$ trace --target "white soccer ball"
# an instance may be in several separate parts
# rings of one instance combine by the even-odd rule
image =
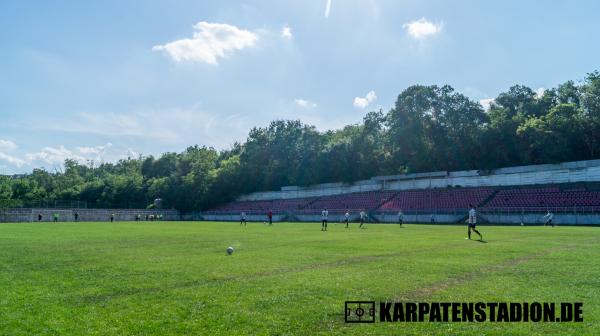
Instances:
[[[226,251],[228,255],[230,255],[234,252],[234,248],[230,246],[231,247],[228,247]]]
[[[521,222],[521,226],[524,226],[524,224],[525,223]]]

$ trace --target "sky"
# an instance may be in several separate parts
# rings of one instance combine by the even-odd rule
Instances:
[[[570,80],[580,81],[588,73],[599,69],[600,1],[503,1],[349,0],[232,1],[124,1],[18,1],[0,1],[0,174],[26,173],[39,166],[52,171],[59,170],[65,158],[97,164],[132,157],[181,151],[194,144],[228,150],[234,142],[245,140],[251,127],[264,127],[274,119],[299,119],[324,131],[359,122],[367,112],[380,109],[389,111],[399,93],[411,85],[449,85],[469,97],[484,104],[514,84],[523,84],[540,91]]]

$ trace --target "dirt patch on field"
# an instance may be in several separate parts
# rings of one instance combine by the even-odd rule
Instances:
[[[544,250],[537,253],[525,255],[509,259],[497,264],[491,265],[487,265],[470,272],[464,273],[449,277],[443,280],[399,295],[392,299],[387,301],[395,302],[400,301],[405,302],[422,301],[437,292],[442,291],[471,282],[476,279],[490,274],[499,272],[516,266],[520,264],[542,258],[555,253],[571,250],[582,247],[582,245],[568,245]]]

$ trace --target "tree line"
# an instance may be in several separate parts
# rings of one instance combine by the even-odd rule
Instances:
[[[15,205],[37,200],[78,200],[115,207],[149,206],[155,198],[162,198],[166,207],[181,209],[207,209],[245,193],[278,189],[290,185],[306,186],[311,184],[342,181],[348,182],[380,175],[444,170],[487,169],[510,166],[549,163],[600,158],[600,72],[594,71],[579,82],[569,81],[539,94],[527,86],[515,85],[498,95],[487,110],[479,103],[454,90],[450,85],[410,86],[399,94],[394,106],[386,114],[383,110],[368,112],[360,123],[346,126],[342,129],[323,132],[298,120],[275,120],[266,127],[252,128],[245,142],[234,144],[230,149],[218,151],[206,146],[193,146],[180,153],[165,153],[158,157],[142,156],[96,166],[66,159],[62,172],[49,172],[43,169],[34,169],[31,173],[18,177],[0,176],[0,199]]]

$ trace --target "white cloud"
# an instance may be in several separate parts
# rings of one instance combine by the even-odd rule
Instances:
[[[56,122],[51,119],[38,127],[55,131],[97,134],[105,136],[116,137],[137,137],[157,140],[162,141],[168,141],[179,139],[179,135],[178,128],[181,129],[185,123],[200,121],[192,118],[193,112],[197,113],[199,118],[204,117],[199,110],[187,113],[177,110],[167,110],[160,113],[152,110],[146,110],[123,113],[95,113],[83,112],[74,117],[64,121]],[[86,147],[81,147],[83,151],[89,151],[94,150]]]
[[[137,152],[130,148],[128,148],[127,153],[128,156],[131,157],[137,157],[141,154]]]
[[[93,159],[96,162],[104,162],[106,152],[111,146],[112,148],[112,143],[109,142],[108,144],[90,147],[76,147],[76,148],[81,154]]]
[[[79,146],[74,149],[70,149],[63,145],[56,147],[48,146],[43,148],[38,151],[25,153],[19,157],[7,154],[0,151],[0,163],[6,162],[13,167],[20,168],[24,166],[31,168],[45,166],[52,169],[62,167],[66,159],[72,159],[81,164],[87,165],[92,162],[95,163],[114,162],[120,159],[137,158],[140,154],[131,148],[127,148],[119,147],[115,153],[114,147],[111,154],[112,143],[108,143],[104,145],[92,146]],[[8,166],[0,165],[0,168]],[[14,171],[13,168],[8,170]]]
[[[0,160],[2,160],[8,162],[8,163],[18,167],[20,167],[27,163],[25,161],[14,156],[13,156],[0,152]]]
[[[292,28],[288,25],[285,25],[282,29],[281,33],[281,37],[288,40],[291,40],[293,36],[291,29]]]
[[[325,11],[324,16],[326,18],[328,18],[330,14],[332,0],[327,0],[326,3]]]
[[[479,103],[483,106],[484,110],[488,110],[493,102],[494,102],[494,98],[485,98],[487,99],[483,99],[479,100]]]
[[[17,148],[17,145],[13,142],[9,140],[6,140],[0,139],[0,160],[3,161],[7,162],[12,165],[19,167],[20,167],[27,163],[23,160],[19,158],[12,155],[7,154],[1,151],[9,151],[13,150]]]
[[[112,143],[108,143],[105,145],[103,145],[91,147],[76,147],[76,148],[80,153],[85,154],[100,154],[105,152],[108,147],[109,149],[112,145]]]
[[[369,91],[365,97],[355,97],[353,103],[354,106],[362,109],[366,108],[369,104],[377,99],[377,96],[376,96],[374,91]]]
[[[86,159],[82,156],[74,153],[73,151],[69,150],[62,145],[57,148],[51,147],[45,147],[38,152],[32,153],[27,153],[26,158],[28,162],[32,162],[39,161],[54,165],[62,165],[66,159],[73,159],[81,163],[85,163]]]
[[[203,109],[199,103],[188,107],[175,107],[160,109],[144,107],[125,112],[83,112],[64,120],[49,119],[40,121],[36,127],[40,129],[71,133],[96,134],[110,138],[114,144],[133,141],[145,144],[151,143],[158,147],[168,145],[187,146],[193,143],[208,144],[220,148],[227,148],[236,141],[243,140],[251,127],[255,126],[257,122],[253,115],[242,113],[227,113],[215,112]],[[119,148],[116,144],[110,151],[116,151],[115,146]],[[77,150],[76,153],[83,154]]]
[[[541,87],[535,90],[536,95],[535,97],[539,99],[540,98],[543,96],[546,90],[545,88]]]
[[[140,155],[141,154],[137,152],[131,148],[127,148],[127,149],[124,153],[119,155],[119,159],[122,160],[137,159]]]
[[[416,39],[422,39],[438,33],[443,29],[443,23],[434,23],[429,21],[422,17],[421,19],[410,22],[403,25],[404,28],[406,29],[410,36]]]
[[[101,163],[106,162],[105,158],[109,149],[114,146],[111,142],[104,145],[94,146],[81,146],[75,147],[75,150],[71,150],[62,145],[58,147],[45,147],[37,152],[25,154],[26,162],[30,165],[34,166],[41,163],[49,164],[55,166],[61,166],[67,158],[75,160],[81,164],[86,164],[90,161],[97,163]],[[117,158],[115,155],[110,156],[113,160]],[[134,152],[129,148],[127,153]],[[122,158],[122,155],[117,157]]]
[[[9,151],[14,149],[17,148],[17,145],[13,142],[9,140],[4,140],[0,139],[0,150],[5,150]]]
[[[188,61],[195,61],[204,62],[214,65],[218,64],[219,58],[225,58],[234,51],[238,51],[256,44],[258,37],[255,33],[241,29],[233,25],[218,23],[200,22],[193,26],[195,30],[192,38],[181,39],[170,42],[163,45],[157,45],[152,48],[153,51],[164,51],[177,62]]]
[[[318,105],[310,101],[300,98],[294,100],[295,104],[300,107],[304,108],[311,109],[317,106]]]

